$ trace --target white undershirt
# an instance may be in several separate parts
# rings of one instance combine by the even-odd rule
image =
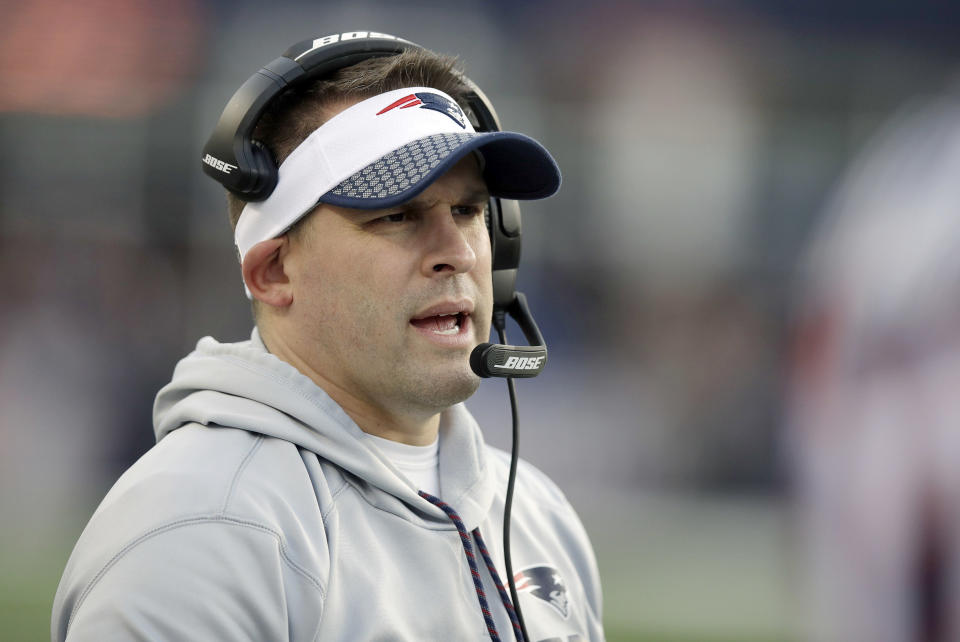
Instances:
[[[368,435],[390,462],[412,482],[415,487],[437,497],[440,497],[439,468],[439,436],[432,444],[425,446],[414,446],[386,439],[372,435]]]

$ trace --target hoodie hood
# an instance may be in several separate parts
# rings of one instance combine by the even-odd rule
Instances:
[[[171,382],[159,391],[154,407],[153,420],[157,442],[186,424],[197,423],[213,428],[233,428],[287,441],[312,452],[359,478],[356,488],[374,505],[406,519],[449,523],[445,513],[418,495],[418,491],[384,456],[365,432],[314,382],[287,363],[269,353],[255,328],[249,341],[223,344],[208,336],[199,341],[195,350],[177,364]],[[477,423],[461,403],[441,413],[439,442],[440,480],[444,500],[457,508],[467,528],[475,528],[486,516],[493,502],[494,490],[486,463],[486,447]]]

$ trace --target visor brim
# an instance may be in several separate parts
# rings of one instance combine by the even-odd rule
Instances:
[[[383,209],[400,205],[417,196],[470,152],[477,151],[484,157],[483,177],[491,196],[522,200],[532,200],[545,198],[557,192],[562,182],[559,167],[548,151],[537,141],[522,134],[511,132],[464,133],[438,133],[410,142],[383,156],[346,179],[319,198],[318,202],[356,209]]]

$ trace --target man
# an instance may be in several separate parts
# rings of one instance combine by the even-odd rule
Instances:
[[[491,248],[483,214],[489,195],[542,198],[560,187],[555,162],[536,141],[514,134],[476,134],[458,104],[469,89],[448,58],[416,51],[364,61],[289,92],[272,103],[255,131],[280,164],[279,181],[266,201],[250,203],[228,198],[245,286],[253,302],[256,327],[250,341],[226,345],[204,337],[157,396],[154,418],[158,444],[123,475],[98,508],[71,557],[55,599],[52,634],[59,639],[402,640],[509,639],[521,633],[505,586],[504,552],[499,545],[509,458],[484,444],[478,427],[462,404],[480,383],[468,364],[471,350],[488,338],[492,311]],[[547,477],[523,463],[518,473],[511,546],[522,614],[531,640],[602,640],[599,581],[589,542],[571,507]]]

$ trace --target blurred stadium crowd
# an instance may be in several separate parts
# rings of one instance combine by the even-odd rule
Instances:
[[[550,366],[540,378],[520,384],[521,454],[555,478],[584,516],[601,561],[610,640],[960,640],[960,548],[960,517],[941,507],[956,506],[959,468],[960,296],[960,10],[935,3],[653,2],[394,2],[94,1],[0,1],[0,273],[7,275],[0,318],[0,638],[42,640],[58,576],[84,523],[115,477],[154,442],[150,421],[152,397],[199,338],[245,339],[251,326],[220,190],[200,172],[199,150],[234,88],[298,39],[350,29],[376,29],[463,57],[468,72],[492,99],[506,128],[530,133],[553,151],[565,175],[559,196],[524,206],[524,260],[519,279],[550,346]],[[485,382],[470,404],[494,445],[509,445],[509,410],[502,382]]]

